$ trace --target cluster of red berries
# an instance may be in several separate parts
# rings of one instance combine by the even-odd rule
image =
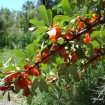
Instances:
[[[46,59],[43,58],[47,57],[50,54],[50,50],[49,49],[46,49],[42,52],[42,55],[41,54],[37,54],[36,59],[39,62],[41,61],[41,63],[47,64],[50,63],[50,58],[46,58]],[[44,59],[44,60],[43,59]],[[43,61],[42,60],[43,60]]]
[[[64,34],[64,38],[68,40],[72,39],[74,37],[72,33],[74,30],[71,31],[69,28],[65,31],[67,32]]]
[[[53,36],[53,33],[48,32],[49,36],[49,39],[53,40],[56,44],[58,41],[58,39],[63,38],[69,41],[70,40],[72,40],[75,34],[79,31],[87,27],[85,26],[88,24],[94,23],[99,17],[99,15],[95,13],[94,13],[92,18],[91,19],[89,18],[82,19],[82,17],[81,16],[77,16],[77,29],[75,28],[72,29],[68,28],[65,30],[67,31],[62,33],[61,30],[60,26],[57,24],[53,27],[49,29],[51,30],[55,30],[55,34]],[[90,43],[91,39],[89,33],[86,33],[85,36],[84,43]]]
[[[5,91],[10,90],[14,90],[14,86],[1,86],[0,89],[0,91]]]
[[[0,89],[1,91],[5,91],[10,90],[14,91],[16,89],[13,87],[17,87],[24,90],[24,94],[25,96],[29,96],[30,95],[30,91],[29,86],[33,85],[32,84],[32,82],[29,78],[29,76],[40,76],[41,75],[41,71],[37,69],[37,67],[32,66],[34,65],[28,64],[24,66],[24,71],[23,71],[19,73],[20,72],[14,73],[10,72],[6,72],[6,74],[9,74],[8,77],[5,78],[5,86],[1,86]],[[13,82],[14,84],[15,85],[12,84]]]
[[[53,40],[55,42],[59,41],[58,40],[61,36],[61,30],[58,24],[56,24],[56,25],[50,28],[50,30],[54,29],[52,30],[55,31],[54,36],[53,33],[49,36],[49,39]]]
[[[72,63],[76,62],[77,58],[78,60],[78,56],[79,55],[75,54],[75,52],[72,52],[71,56],[69,51],[66,51],[63,55],[64,61],[66,62],[67,66],[70,66],[70,60]],[[72,58],[69,57],[70,55],[71,57]]]
[[[25,96],[29,96],[30,95],[30,91],[28,85],[32,85],[32,82],[27,79],[23,78],[25,77],[20,76],[15,84],[16,87],[20,87],[19,88],[24,90],[24,94]]]
[[[94,13],[92,18],[91,19],[91,23],[94,23],[99,17],[99,15],[95,13]]]
[[[52,47],[52,51],[55,51],[54,55],[55,54],[56,55],[64,53],[65,49],[63,47],[59,49],[59,45],[58,44],[54,44]],[[56,52],[56,50],[57,50],[57,51]]]
[[[24,69],[23,76],[26,76],[27,78],[29,77],[25,75],[29,75],[34,76],[32,75],[37,76],[38,76],[42,73],[36,68],[38,67],[33,67],[33,65],[29,64],[28,64],[24,66]],[[21,71],[21,73],[22,73],[22,72]]]
[[[2,91],[10,90],[14,90],[14,86],[11,86],[11,83],[15,80],[17,80],[15,79],[19,76],[18,75],[17,73],[7,72],[5,73],[8,74],[12,74],[6,78],[5,79],[5,86],[1,86],[0,89]]]
[[[24,66],[24,71],[20,73],[20,77],[19,75],[18,80],[15,84],[16,86],[24,90],[24,94],[25,96],[29,96],[30,95],[30,91],[29,86],[33,85],[32,84],[32,81],[29,80],[29,76],[37,76],[41,75],[41,73],[37,68],[37,67],[32,66],[34,65],[28,64]]]
[[[100,49],[94,48],[93,52],[95,57],[96,55],[96,58],[92,60],[95,61],[93,60],[98,61],[99,60],[101,56],[100,57],[101,53],[100,55]]]

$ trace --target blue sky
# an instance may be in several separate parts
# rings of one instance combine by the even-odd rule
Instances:
[[[27,1],[34,1],[35,3],[39,0],[0,0],[0,10],[3,6],[3,8],[7,8],[11,10],[11,11],[14,10],[21,10],[22,9],[22,5]]]

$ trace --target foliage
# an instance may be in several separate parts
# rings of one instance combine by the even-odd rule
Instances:
[[[27,30],[32,26],[29,22],[29,20],[34,18],[39,19],[39,17],[37,9],[32,1],[27,1],[23,6],[23,10],[21,11],[10,11],[9,9],[3,8],[0,10],[0,40],[1,38],[0,43],[0,47],[2,48],[4,47],[13,48],[11,49],[16,48],[23,48],[27,46],[27,44],[31,43],[32,41],[32,34]]]
[[[94,97],[94,95],[89,89],[91,85],[93,89],[96,84],[90,83],[95,81],[102,73],[103,76],[104,71],[103,66],[100,74],[99,70],[95,71],[94,69],[97,68],[97,61],[103,60],[105,56],[105,42],[104,44],[105,37],[104,33],[105,29],[104,30],[105,20],[105,8],[104,6],[105,2],[99,1],[97,0],[89,2],[82,0],[82,3],[77,0],[72,0],[71,2],[68,0],[63,0],[58,4],[51,10],[42,5],[39,8],[39,12],[41,16],[41,20],[39,21],[35,19],[31,19],[29,22],[36,26],[33,32],[34,39],[33,43],[27,45],[25,50],[21,49],[17,49],[13,50],[13,54],[14,54],[5,66],[1,62],[1,77],[2,77],[0,90],[5,92],[10,91],[17,93],[21,90],[23,90],[23,95],[28,97],[28,101],[29,105],[32,101],[32,99],[37,93],[38,88],[41,93],[46,92],[50,97],[47,104],[51,104],[64,105],[64,103],[78,105],[81,101],[80,105],[84,105],[85,102],[88,105],[92,104],[92,100],[88,95],[90,96]],[[53,17],[53,10],[58,10],[57,11],[58,15]],[[8,96],[9,102],[10,100],[10,96]],[[85,93],[88,93],[87,97]],[[98,5],[93,5],[96,3]],[[52,98],[54,100],[52,103]],[[84,100],[81,102],[82,98]],[[90,8],[87,7],[90,6]],[[101,9],[100,7],[101,4]]]

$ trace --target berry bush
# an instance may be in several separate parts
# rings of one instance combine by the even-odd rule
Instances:
[[[42,18],[42,20],[41,21],[33,19],[30,20],[30,24],[31,23],[35,26],[35,30],[32,31],[33,35],[35,35],[35,40],[30,44],[26,47],[26,50],[18,49],[14,49],[13,51],[13,55],[4,65],[2,62],[0,63],[1,69],[1,83],[0,90],[4,92],[2,93],[8,92],[8,98],[10,101],[10,96],[9,92],[11,91],[15,93],[17,93],[21,90],[23,90],[23,95],[27,97],[33,97],[35,96],[37,92],[37,88],[42,92],[49,92],[51,87],[52,92],[57,90],[58,94],[55,98],[59,100],[57,104],[63,104],[61,100],[64,99],[61,97],[67,97],[65,96],[60,97],[62,95],[62,91],[59,90],[67,91],[66,88],[68,88],[72,87],[75,89],[75,82],[81,84],[81,80],[82,82],[86,77],[84,76],[84,72],[91,66],[91,67],[95,67],[97,64],[97,62],[103,60],[105,56],[105,41],[104,43],[105,37],[105,5],[104,7],[105,2],[102,0],[100,2],[97,0],[87,2],[87,0],[82,0],[82,4],[77,0],[72,0],[72,2],[69,2],[69,0],[62,0],[59,4],[53,7],[52,10],[50,9],[47,10],[45,6],[41,5],[39,8],[39,12]],[[56,10],[58,14],[53,14],[53,10]],[[70,103],[72,104],[73,97],[71,97]],[[81,89],[86,88],[81,85]],[[65,87],[64,88],[66,82],[67,86]],[[77,92],[78,94],[75,95],[81,94]],[[98,4],[96,5],[93,4]],[[52,16],[55,15],[54,17]],[[73,94],[75,93],[70,93]]]

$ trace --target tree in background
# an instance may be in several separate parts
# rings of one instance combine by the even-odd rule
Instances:
[[[51,9],[54,5],[58,4],[61,0],[39,0],[37,4],[37,6],[44,5],[46,5],[44,6],[48,9]]]
[[[1,27],[0,27],[0,38],[1,40],[0,40],[0,46],[4,47],[6,43],[6,44],[9,43],[7,41],[8,38],[7,37],[8,37],[8,30],[14,23],[15,20],[14,20],[15,15],[10,12],[11,11],[5,8],[3,9],[3,8],[0,10],[0,24],[1,24]],[[7,39],[6,38],[7,38]]]
[[[12,11],[12,12],[9,10],[5,8],[2,8],[0,11],[0,37],[1,41],[0,39],[0,47],[2,48],[6,46],[10,48],[13,48],[17,46],[24,47],[28,44],[26,43],[30,43],[31,39],[31,35],[29,31],[28,33],[28,28],[32,26],[29,22],[29,20],[34,18],[39,19],[38,11],[37,10],[35,6],[34,2],[30,1],[27,1],[23,6],[23,10],[21,11]]]

